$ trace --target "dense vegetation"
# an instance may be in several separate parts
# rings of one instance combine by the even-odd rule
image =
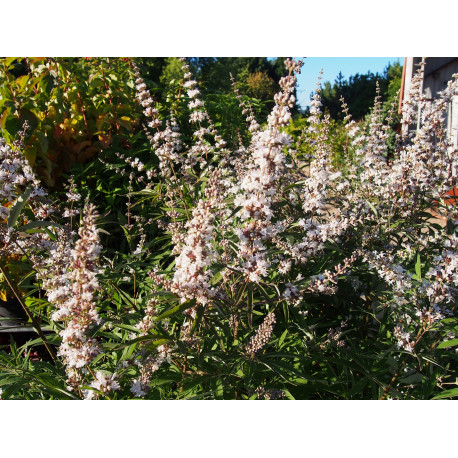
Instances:
[[[326,85],[315,94],[307,117],[294,116],[296,79],[302,64],[287,58],[280,77],[280,60],[254,59],[26,59],[1,59],[0,140],[0,190],[1,296],[9,316],[3,316],[0,337],[0,393],[4,399],[426,399],[456,397],[457,337],[456,299],[458,248],[456,208],[448,203],[445,192],[456,185],[457,151],[445,134],[444,115],[458,85],[455,79],[437,101],[427,102],[421,92],[421,73],[415,78],[409,104],[405,104],[401,122],[408,124],[422,111],[422,129],[400,138],[392,127],[397,104],[383,105],[382,94],[394,95],[399,66],[387,71],[386,86],[380,82],[371,111],[352,119],[349,101],[343,101],[343,117],[330,118],[333,89]],[[35,330],[18,339],[17,327]],[[354,87],[359,77],[339,86]]]

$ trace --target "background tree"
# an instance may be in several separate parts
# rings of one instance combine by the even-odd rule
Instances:
[[[208,108],[210,115],[218,113],[214,108],[215,104],[222,106],[218,101],[219,97],[224,97],[224,105],[227,106],[228,98],[232,97],[233,91],[230,75],[234,77],[241,95],[256,99],[261,105],[257,111],[260,117],[265,118],[274,105],[273,96],[279,89],[279,79],[285,75],[284,63],[285,57],[268,58],[264,57],[189,57],[192,71],[198,81],[201,92],[206,97],[209,104]],[[162,103],[166,100],[169,89],[169,82],[180,78],[180,63],[178,58],[173,57],[167,58],[161,57],[157,58],[141,58],[136,60],[141,72],[157,100]],[[291,112],[295,113],[299,112],[296,105]]]
[[[387,66],[382,74],[369,72],[365,74],[358,74],[350,76],[346,81],[340,72],[333,85],[327,80],[322,86],[321,96],[324,111],[329,113],[332,119],[343,120],[344,115],[342,112],[340,98],[343,96],[354,119],[358,121],[363,119],[370,111],[373,105],[376,94],[376,84],[379,83],[382,100],[389,103],[396,97],[401,85],[402,67],[398,61]]]

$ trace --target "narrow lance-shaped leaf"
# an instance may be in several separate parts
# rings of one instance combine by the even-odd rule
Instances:
[[[15,204],[11,208],[8,219],[7,223],[8,229],[14,226],[16,222],[32,192],[33,188],[29,185],[21,196],[19,196]]]

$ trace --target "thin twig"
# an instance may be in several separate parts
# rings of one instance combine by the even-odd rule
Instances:
[[[42,340],[46,348],[54,363],[58,362],[57,361],[57,357],[54,351],[47,340],[45,335],[40,326],[38,322],[28,308],[23,299],[21,294],[14,283],[10,278],[5,269],[0,264],[0,269],[9,287],[21,305],[24,311],[32,323],[34,328]]]

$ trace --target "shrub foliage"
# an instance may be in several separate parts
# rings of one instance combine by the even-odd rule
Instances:
[[[309,116],[299,132],[290,126],[296,82],[302,63],[288,59],[272,111],[261,126],[256,119],[255,109],[235,87],[233,97],[217,99],[223,113],[216,123],[185,60],[165,102],[157,106],[134,61],[102,60],[96,70],[86,70],[86,62],[71,75],[66,97],[50,79],[45,90],[43,79],[62,77],[50,67],[29,89],[29,80],[41,67],[32,67],[23,88],[11,88],[11,99],[0,101],[11,108],[2,126],[7,137],[0,144],[0,231],[2,280],[8,293],[27,314],[26,324],[38,334],[21,345],[11,338],[0,350],[0,388],[5,399],[385,399],[426,399],[456,396],[457,326],[456,311],[457,263],[456,209],[447,199],[447,192],[457,184],[457,150],[446,135],[445,116],[449,101],[458,93],[456,78],[435,102],[425,100],[421,92],[421,72],[415,77],[401,122],[411,124],[421,114],[421,128],[397,140],[395,152],[389,141],[394,134],[383,116],[381,99],[377,97],[367,126],[353,122],[344,102],[345,127],[339,130],[321,110],[320,91],[315,94]],[[28,132],[53,144],[61,123],[87,130],[78,97],[79,85],[94,89],[86,120],[100,123],[98,135],[113,135],[113,145],[99,151],[97,159],[74,169],[65,191],[49,193],[31,169]],[[42,105],[29,107],[29,92],[24,92],[20,104],[37,117],[38,126],[23,125],[11,136],[14,97],[19,91],[38,91]],[[59,122],[39,119],[52,105]],[[130,82],[135,80],[136,101],[130,101]],[[128,141],[118,142],[117,123]],[[118,69],[110,77],[105,65]],[[138,118],[143,128],[133,128]]]

